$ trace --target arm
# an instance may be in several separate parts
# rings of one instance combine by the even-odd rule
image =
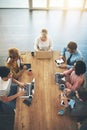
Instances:
[[[66,50],[65,46],[61,52],[61,56],[64,57],[65,57],[65,53],[67,49]]]
[[[77,80],[73,85],[71,83],[67,82],[65,84],[67,88],[71,90],[75,90],[78,89],[78,86],[81,86]]]
[[[62,48],[64,49],[62,50],[59,57],[57,58],[59,59],[63,59],[65,62],[65,54],[66,48]]]
[[[21,87],[25,87],[27,85],[24,83],[22,83],[17,80],[13,78],[12,77],[12,81],[17,84]]]
[[[84,81],[84,75],[80,76],[77,76],[73,73],[70,77],[70,82],[67,82],[65,83],[66,87],[72,90],[76,90],[83,85]]]
[[[64,76],[67,76],[71,74],[74,69],[72,68],[63,72]]]
[[[36,38],[34,44],[34,49],[35,51],[39,51],[38,42],[38,40],[40,39]]]
[[[70,69],[74,67],[74,65],[66,65],[67,69]]]
[[[53,49],[53,43],[52,39],[49,38],[49,51],[52,51]]]
[[[26,92],[23,91],[19,92],[11,96],[5,96],[7,95],[3,96],[0,97],[3,102],[7,102],[11,101],[20,96],[24,95],[25,93]]]
[[[74,52],[72,59],[71,57],[71,65],[67,65],[67,69],[73,68],[74,67],[74,63],[79,60],[83,60],[83,57],[80,51],[78,49],[75,54]]]

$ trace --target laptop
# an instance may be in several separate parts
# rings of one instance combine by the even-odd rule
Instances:
[[[27,98],[32,97],[34,93],[35,83],[35,79],[33,79],[31,83],[27,83],[27,86],[24,88],[19,88],[19,91],[26,91],[26,94],[22,96],[19,97],[22,98]]]
[[[51,59],[53,56],[53,52],[51,51],[38,51],[34,52],[36,53],[36,58],[39,59]]]

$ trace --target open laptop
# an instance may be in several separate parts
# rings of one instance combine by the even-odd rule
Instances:
[[[27,86],[24,88],[19,88],[19,91],[26,91],[26,94],[22,96],[19,97],[22,98],[27,98],[32,97],[32,96],[34,93],[35,83],[35,79],[33,79],[31,83],[27,83]]]
[[[53,52],[51,51],[36,51],[35,54],[36,54],[36,58],[39,59],[51,59],[53,56]]]

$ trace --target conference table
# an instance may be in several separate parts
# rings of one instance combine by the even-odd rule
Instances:
[[[30,63],[31,65],[32,70],[32,74],[28,74],[30,73],[27,71],[25,71],[19,80],[20,81],[25,83],[30,82],[31,82],[34,77],[35,79],[35,87],[34,91],[33,98],[32,102],[30,106],[25,105],[23,102],[24,99],[22,98],[17,98],[16,106],[15,119],[14,126],[14,130],[77,130],[77,126],[75,120],[72,118],[66,115],[60,116],[57,114],[59,109],[61,109],[61,105],[59,104],[58,103],[58,98],[60,93],[59,86],[57,86],[55,80],[54,76],[56,72],[62,72],[65,70],[60,68],[59,69],[56,65],[55,60],[56,59],[59,57],[60,53],[59,51],[53,51],[53,57],[50,59],[37,59],[36,56],[32,56],[30,52],[27,52],[29,51],[21,53],[21,54],[24,63]]]

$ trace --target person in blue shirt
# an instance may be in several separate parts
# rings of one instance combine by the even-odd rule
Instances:
[[[63,64],[59,65],[60,68],[64,68],[65,70],[65,68],[69,69],[73,67],[75,62],[79,60],[83,60],[83,58],[82,54],[78,48],[77,50],[77,43],[73,41],[70,41],[67,45],[67,47],[64,47],[62,51],[61,52],[61,56],[58,58],[62,59],[61,58],[65,60],[67,64]]]

